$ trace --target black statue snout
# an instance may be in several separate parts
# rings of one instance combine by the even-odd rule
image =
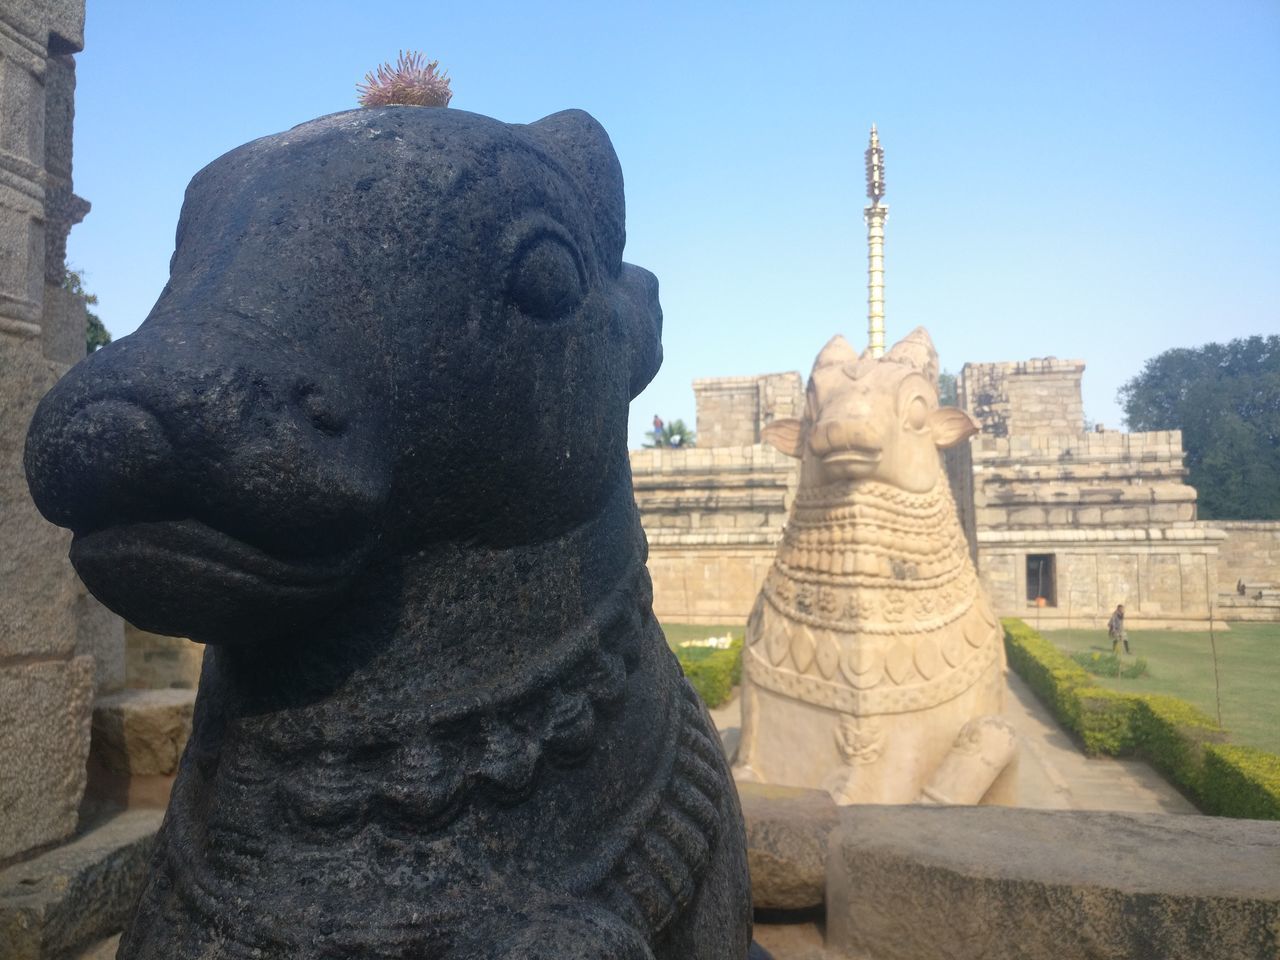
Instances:
[[[158,511],[167,498],[167,470],[175,454],[159,421],[144,408],[129,401],[104,396],[81,401],[76,409],[66,410],[54,400],[41,406],[29,432],[26,459],[32,494],[40,511],[52,522],[82,534],[104,524],[104,519],[122,516],[142,517]]]
[[[377,416],[358,388],[325,376],[324,365],[311,357],[303,371],[293,352],[257,348],[229,349],[225,337],[219,355],[202,355],[200,339],[147,326],[94,355],[67,374],[40,403],[28,434],[25,465],[33,498],[46,518],[76,533],[71,559],[93,592],[119,609],[133,609],[132,594],[141,588],[121,581],[129,578],[160,581],[162,571],[190,565],[193,578],[215,567],[217,587],[229,595],[221,604],[246,596],[267,604],[303,598],[309,603],[350,578],[374,542],[389,483]],[[173,598],[157,602],[154,583],[144,619],[161,610],[167,632],[183,632],[183,584],[175,584]]]

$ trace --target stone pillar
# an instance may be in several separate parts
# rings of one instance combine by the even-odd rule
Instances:
[[[883,356],[885,347],[884,305],[884,224],[887,218],[888,206],[876,203],[863,209],[868,231],[868,344],[873,357]]]
[[[102,666],[96,686],[104,690],[123,682],[123,636],[120,624],[87,595],[67,560],[68,534],[42,520],[29,499],[22,462],[26,428],[40,398],[84,351],[84,311],[61,291],[67,232],[89,209],[71,190],[71,133],[75,76],[72,54],[83,47],[84,0],[44,0],[0,5],[0,545],[0,802],[0,864],[64,839],[74,831],[85,784],[96,662]]]

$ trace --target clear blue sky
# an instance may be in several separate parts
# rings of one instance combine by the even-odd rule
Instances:
[[[88,0],[85,51],[79,56],[74,181],[94,209],[72,232],[68,257],[101,299],[99,313],[116,338],[136,329],[164,285],[183,189],[198,168],[243,142],[355,104],[354,84],[401,48],[422,50],[451,72],[455,107],[522,123],[571,106],[591,111],[610,132],[627,178],[628,259],[658,274],[666,318],[664,368],[632,408],[631,443],[637,445],[654,412],[693,423],[693,378],[808,369],[818,348],[837,331],[861,346],[866,331],[863,151],[870,122],[880,127],[887,167],[887,324],[890,341],[921,323],[933,334],[945,370],[970,362],[1052,356],[1085,360],[1085,414],[1118,427],[1115,392],[1148,358],[1168,348],[1280,330],[1280,5],[1273,0],[953,3],[579,3],[239,2],[197,3]]]

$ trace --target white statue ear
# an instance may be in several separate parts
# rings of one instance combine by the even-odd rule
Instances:
[[[977,422],[966,412],[954,406],[943,406],[929,413],[928,422],[936,446],[944,449],[954,446],[979,432],[980,428]]]
[[[802,455],[805,430],[803,421],[795,419],[787,418],[772,421],[762,429],[762,439],[787,456],[798,458]]]

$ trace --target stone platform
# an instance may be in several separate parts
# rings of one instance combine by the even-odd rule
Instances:
[[[154,839],[163,818],[163,810],[137,810],[109,817],[69,842],[46,853],[0,871],[0,956],[5,960],[42,960],[47,957],[70,957],[122,929],[145,879]]]
[[[1007,676],[1007,692],[1002,717],[1013,726],[1018,736],[1016,806],[1031,809],[1060,810],[1103,810],[1115,812],[1197,814],[1196,808],[1144,760],[1085,756],[1020,678],[1011,672]],[[736,695],[730,702],[711,712],[730,758],[737,747],[740,719],[740,703]]]

